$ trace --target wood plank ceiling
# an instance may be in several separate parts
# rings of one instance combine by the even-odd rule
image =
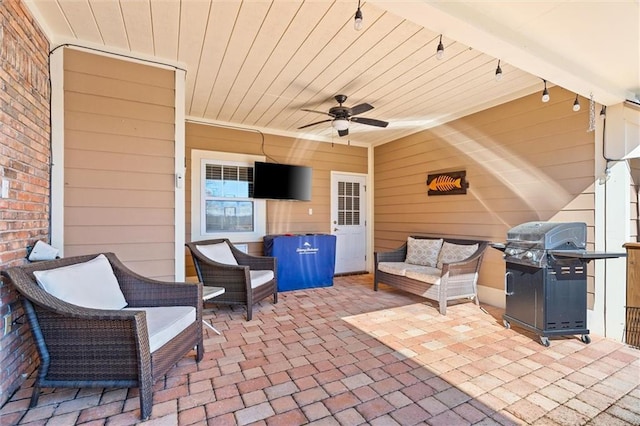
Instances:
[[[353,18],[357,1],[309,1],[275,0],[233,1],[185,0],[28,0],[28,4],[55,45],[69,43],[174,64],[186,69],[186,114],[190,119],[261,129],[266,131],[335,141],[377,145],[542,89],[540,78],[502,61],[503,79],[495,82],[494,76],[498,59],[443,35],[445,58],[439,61],[435,56],[440,34],[370,2],[361,7],[366,20],[362,31],[354,31]],[[351,122],[349,138],[338,138],[328,121],[299,131],[297,127],[329,118],[322,114],[301,111],[301,107],[325,112],[336,103],[335,94],[347,94],[346,107],[365,102],[376,107],[362,116],[391,122],[385,129]]]

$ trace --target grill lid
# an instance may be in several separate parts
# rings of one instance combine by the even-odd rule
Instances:
[[[507,246],[522,246],[526,245],[529,249],[548,250],[573,250],[586,248],[586,224],[581,222],[568,222],[564,223],[548,222],[538,221],[540,222],[529,222],[518,225],[510,229],[507,233]]]
[[[588,262],[595,259],[608,259],[618,257],[624,257],[626,253],[595,252],[586,250],[586,224],[579,222],[558,223],[542,222],[529,222],[518,225],[510,229],[507,233],[507,243],[493,243],[492,247],[504,252],[504,258],[506,262],[524,265],[526,266],[540,268],[560,262],[566,263],[572,261]]]

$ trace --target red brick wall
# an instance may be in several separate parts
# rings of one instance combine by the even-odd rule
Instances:
[[[40,239],[48,241],[49,234],[50,131],[49,82],[48,59],[49,43],[34,21],[25,5],[18,0],[1,0],[0,5],[0,181],[5,180],[9,185],[8,198],[0,198],[0,269],[22,264],[26,254],[26,247]],[[37,356],[29,330],[24,320],[22,307],[15,290],[8,283],[0,281],[0,407],[24,381],[23,376],[31,373],[37,364]]]

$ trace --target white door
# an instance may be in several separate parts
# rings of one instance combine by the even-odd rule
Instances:
[[[331,178],[331,224],[332,234],[336,236],[336,261],[335,274],[366,271],[366,265],[366,179],[364,175],[354,174],[344,174],[332,171]]]

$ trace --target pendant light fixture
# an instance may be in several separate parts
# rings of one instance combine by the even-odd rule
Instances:
[[[581,107],[581,106],[579,102],[578,95],[577,93],[573,104],[572,110],[576,112],[580,111]]]
[[[496,69],[495,72],[495,79],[496,81],[500,81],[502,78],[502,74],[503,76],[502,70],[500,66],[500,60],[498,60],[498,64]]]
[[[543,79],[544,85],[544,89],[542,93],[542,99],[541,97],[542,102],[546,103],[547,102],[550,100],[550,96],[547,87],[547,83],[545,79]]]
[[[358,31],[362,30],[363,22],[363,15],[361,11],[360,2],[360,0],[358,2],[358,6],[354,19],[354,29]]]
[[[444,47],[442,41],[442,34],[441,34],[439,39],[439,43],[437,47],[436,58],[439,60],[443,59],[444,55]]]

